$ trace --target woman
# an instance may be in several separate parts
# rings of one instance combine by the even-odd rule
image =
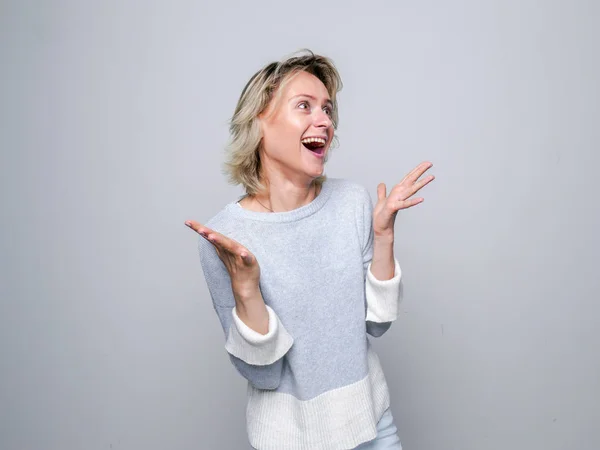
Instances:
[[[231,140],[226,168],[232,183],[243,185],[247,195],[227,205],[205,225],[189,220],[185,224],[201,235],[199,245],[200,259],[214,307],[225,333],[225,349],[238,372],[248,380],[247,430],[251,445],[257,449],[398,449],[402,448],[392,418],[388,387],[377,355],[366,334],[379,338],[397,318],[401,292],[401,271],[394,254],[394,223],[397,212],[422,202],[423,198],[410,198],[435,177],[419,177],[433,165],[428,162],[420,164],[386,195],[386,186],[382,182],[377,189],[378,200],[374,208],[368,191],[358,183],[324,176],[324,168],[337,126],[338,113],[336,96],[342,85],[339,75],[331,59],[308,52],[264,67],[253,76],[243,90],[231,122]]]

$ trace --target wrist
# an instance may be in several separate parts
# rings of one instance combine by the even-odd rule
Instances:
[[[373,253],[371,267],[371,272],[377,280],[387,280],[393,278],[395,266],[394,259],[394,239],[393,234],[376,235],[374,239]]]
[[[247,286],[233,286],[233,291],[234,297],[237,302],[246,303],[250,303],[257,300],[262,300],[262,295],[260,289],[258,285],[251,285]]]
[[[394,242],[394,233],[392,232],[388,232],[382,233],[374,232],[374,241],[375,243],[388,244],[393,244]]]

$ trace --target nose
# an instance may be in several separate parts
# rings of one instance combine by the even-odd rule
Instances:
[[[331,117],[327,113],[320,109],[318,109],[315,113],[314,120],[314,124],[316,127],[323,128],[328,128],[332,125],[332,121]]]

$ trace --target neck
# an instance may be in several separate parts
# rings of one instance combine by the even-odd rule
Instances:
[[[259,193],[253,197],[260,209],[272,212],[285,212],[294,210],[306,205],[313,201],[316,197],[320,190],[313,181],[309,184],[295,184],[288,180],[270,180],[265,191]]]

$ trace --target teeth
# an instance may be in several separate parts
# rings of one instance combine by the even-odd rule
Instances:
[[[324,145],[325,145],[326,141],[324,138],[318,138],[314,137],[316,138],[306,138],[301,141],[303,143],[320,143]]]

